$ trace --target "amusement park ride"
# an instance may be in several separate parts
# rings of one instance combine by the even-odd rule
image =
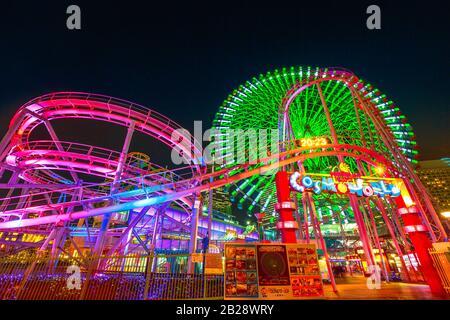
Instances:
[[[178,124],[155,111],[127,101],[101,95],[69,92],[48,94],[32,100],[21,107],[13,117],[7,132],[0,144],[0,167],[2,198],[0,202],[0,253],[5,256],[17,254],[24,250],[49,251],[54,260],[63,252],[80,257],[125,255],[135,252],[182,250],[192,254],[199,251],[198,240],[208,235],[220,247],[228,228],[242,235],[244,228],[214,217],[212,205],[202,206],[213,202],[212,189],[225,187],[234,202],[251,217],[263,212],[257,220],[266,230],[275,229],[279,234],[271,242],[296,243],[316,243],[326,261],[334,289],[330,252],[332,248],[349,253],[361,248],[368,266],[379,263],[386,277],[390,269],[387,255],[375,254],[389,250],[389,244],[400,259],[402,269],[407,270],[403,257],[412,255],[420,261],[422,272],[433,292],[443,292],[441,284],[428,252],[434,242],[442,241],[447,237],[428,195],[414,170],[418,151],[412,129],[396,105],[377,89],[346,69],[297,67],[278,70],[248,81],[232,93],[218,110],[213,125],[214,129],[224,134],[231,129],[273,129],[279,132],[278,150],[274,152],[258,147],[264,156],[253,162],[239,163],[228,151],[226,138],[216,142],[217,158],[224,157],[221,163],[205,166],[201,147]],[[53,124],[67,119],[88,119],[126,128],[122,149],[117,151],[71,141],[61,141]],[[168,151],[177,147],[188,164],[170,169],[150,162],[150,158],[142,154],[131,152],[130,147],[135,131],[164,143]],[[41,127],[47,130],[50,140],[34,139],[34,131]],[[258,241],[257,232],[243,236],[249,241]],[[251,145],[244,139],[245,152],[251,152]],[[178,235],[177,247],[170,239]],[[180,144],[181,139],[194,143]]]

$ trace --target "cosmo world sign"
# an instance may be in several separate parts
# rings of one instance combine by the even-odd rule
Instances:
[[[290,177],[290,185],[292,189],[298,192],[312,192],[316,194],[320,194],[323,192],[334,193],[343,195],[348,194],[353,194],[360,197],[369,197],[373,196],[384,197],[384,196],[397,197],[401,195],[401,190],[396,184],[382,180],[376,180],[370,177],[362,177],[359,175],[347,173],[339,172],[330,173],[330,175],[306,175],[308,174],[303,175],[299,172],[294,172]]]

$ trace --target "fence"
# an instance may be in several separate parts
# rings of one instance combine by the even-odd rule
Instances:
[[[429,251],[433,261],[436,269],[441,279],[441,281],[445,291],[450,295],[450,251],[444,251],[436,250],[435,248],[431,248]]]
[[[0,258],[0,299],[5,300],[140,300],[153,299],[157,300],[166,299],[223,299],[223,274],[204,274],[200,264],[191,273],[187,273],[187,266],[189,255],[138,255],[77,259],[61,256],[57,261],[47,255],[23,252],[13,257]]]

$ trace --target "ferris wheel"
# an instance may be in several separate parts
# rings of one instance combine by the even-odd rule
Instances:
[[[418,149],[414,134],[411,126],[394,102],[369,83],[365,82],[349,71],[341,68],[316,68],[300,66],[276,70],[254,78],[241,85],[228,96],[217,112],[213,125],[216,130],[224,133],[231,129],[247,131],[252,130],[270,130],[277,133],[277,139],[281,151],[301,147],[320,147],[335,143],[363,147],[384,156],[400,169],[405,161],[412,165],[417,163]],[[274,175],[263,174],[251,177],[235,184],[229,188],[231,200],[236,203],[238,208],[246,211],[250,218],[254,212],[274,212],[275,195]],[[323,173],[335,170],[340,161],[338,156],[321,156],[305,160],[302,164],[307,172]],[[357,171],[358,165],[354,158],[349,157],[344,159],[350,170]],[[230,167],[236,164],[237,159],[228,157],[219,167]],[[217,149],[226,149],[231,143],[226,138],[219,140]],[[252,152],[253,145],[243,136],[246,154]],[[258,140],[258,149],[271,154],[268,148],[260,145]],[[330,197],[322,196],[319,200],[330,201]],[[378,167],[365,167],[370,172]]]

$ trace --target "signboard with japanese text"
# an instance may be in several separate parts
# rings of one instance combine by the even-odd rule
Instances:
[[[282,300],[293,299],[320,298],[324,295],[322,280],[315,244],[254,244],[226,243],[225,248],[225,290],[224,295],[225,299],[278,299]]]
[[[317,255],[315,244],[293,244],[291,245],[286,245],[292,289],[294,298],[299,297],[319,297],[324,295],[323,286],[320,267]]]
[[[205,273],[208,274],[222,274],[223,272],[223,266],[222,255],[219,253],[206,253],[205,256]]]
[[[258,298],[258,283],[257,272],[256,249],[255,245],[249,244],[225,244],[225,273],[224,278],[225,288],[224,297],[230,299],[241,299]]]

